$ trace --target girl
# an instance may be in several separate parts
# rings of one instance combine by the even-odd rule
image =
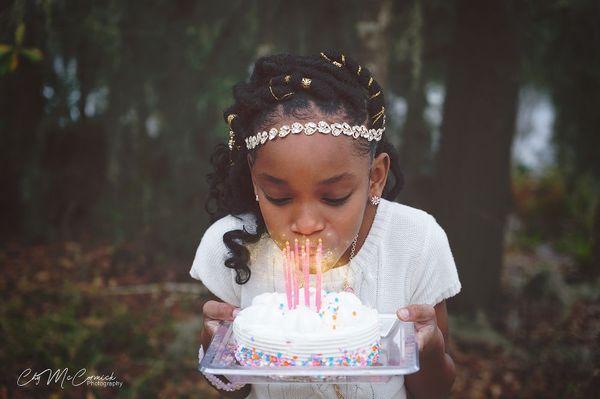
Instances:
[[[233,320],[239,309],[250,305],[253,297],[264,292],[285,291],[282,266],[273,264],[271,255],[288,241],[309,239],[315,244],[320,237],[324,246],[341,256],[323,276],[323,288],[337,291],[351,289],[365,303],[384,313],[395,312],[402,320],[415,322],[419,346],[420,372],[404,377],[394,377],[386,384],[322,385],[279,385],[227,386],[213,380],[214,384],[237,397],[262,398],[405,398],[407,389],[416,398],[430,398],[448,395],[455,376],[454,362],[447,352],[448,325],[445,299],[457,294],[461,287],[446,235],[432,216],[423,211],[393,202],[404,184],[396,151],[386,138],[384,96],[381,88],[367,69],[342,53],[324,52],[317,56],[276,55],[257,59],[249,82],[234,85],[235,103],[223,113],[230,130],[229,146],[218,145],[211,159],[215,171],[208,175],[210,191],[207,209],[214,220],[201,240],[190,273],[222,301],[207,301],[203,307],[204,327],[201,334],[203,348],[208,346],[217,320]]]

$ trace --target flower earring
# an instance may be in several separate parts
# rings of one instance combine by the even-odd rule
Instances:
[[[376,206],[380,203],[381,197],[374,195],[370,197],[370,203],[375,206]]]

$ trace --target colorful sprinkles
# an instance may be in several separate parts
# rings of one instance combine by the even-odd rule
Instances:
[[[274,354],[264,353],[261,351],[256,351],[255,348],[249,348],[242,346],[238,347],[235,353],[235,357],[241,365],[257,367],[297,366],[313,367],[334,366],[362,367],[376,365],[379,359],[380,342],[376,342],[366,350],[362,350],[351,352],[347,351],[343,351],[343,355],[339,357],[323,357],[321,353],[314,354],[308,359],[299,359],[297,355],[290,357],[283,356],[281,352]]]

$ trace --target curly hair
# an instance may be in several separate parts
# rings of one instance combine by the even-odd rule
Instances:
[[[244,230],[232,230],[224,234],[223,241],[232,254],[225,262],[226,267],[236,270],[236,284],[244,284],[249,280],[251,273],[249,266],[250,253],[245,244],[256,243],[267,230],[265,223],[254,195],[247,155],[254,156],[256,149],[248,151],[243,140],[280,115],[304,116],[314,105],[323,113],[329,115],[342,113],[350,124],[362,124],[367,119],[368,128],[379,128],[385,125],[384,95],[382,89],[366,67],[361,66],[353,59],[335,51],[326,51],[314,56],[305,56],[281,54],[258,58],[248,82],[241,82],[233,86],[234,103],[224,111],[223,117],[234,134],[231,151],[228,145],[222,143],[217,145],[211,157],[213,171],[207,175],[209,194],[205,207],[213,222],[227,215],[252,214],[256,221],[256,229],[254,233]],[[380,141],[356,140],[356,148],[360,154],[370,155],[371,159],[381,153],[389,154],[391,174],[387,181],[382,195],[385,199],[394,200],[402,188],[404,181],[400,168],[397,151],[384,135]],[[311,79],[309,87],[301,81],[307,77]]]

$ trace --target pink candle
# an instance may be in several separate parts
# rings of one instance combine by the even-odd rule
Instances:
[[[288,249],[287,246],[283,252],[284,279],[285,289],[288,307],[290,310],[292,305],[291,290],[290,267],[290,266]]]
[[[295,251],[292,253],[294,261],[293,269],[294,273],[293,275],[294,285],[294,309],[298,305],[300,300],[299,293],[299,285],[298,281],[299,277],[300,261],[300,255],[298,241],[299,240],[295,239]]]
[[[293,281],[293,253],[291,252],[289,242],[286,242],[285,255],[286,253],[287,271],[286,278],[289,288],[288,305],[290,309],[294,307],[294,296],[293,292],[294,288]]]
[[[305,306],[308,307],[310,306],[310,294],[309,290],[310,284],[309,265],[310,257],[310,243],[309,239],[306,239],[305,244],[303,250],[304,260],[303,264],[304,268],[304,288]]]
[[[316,308],[318,313],[321,307],[321,303],[322,297],[321,299],[322,279],[322,264],[321,266],[322,258],[322,241],[323,240],[319,239],[318,243],[316,259],[316,299]]]

